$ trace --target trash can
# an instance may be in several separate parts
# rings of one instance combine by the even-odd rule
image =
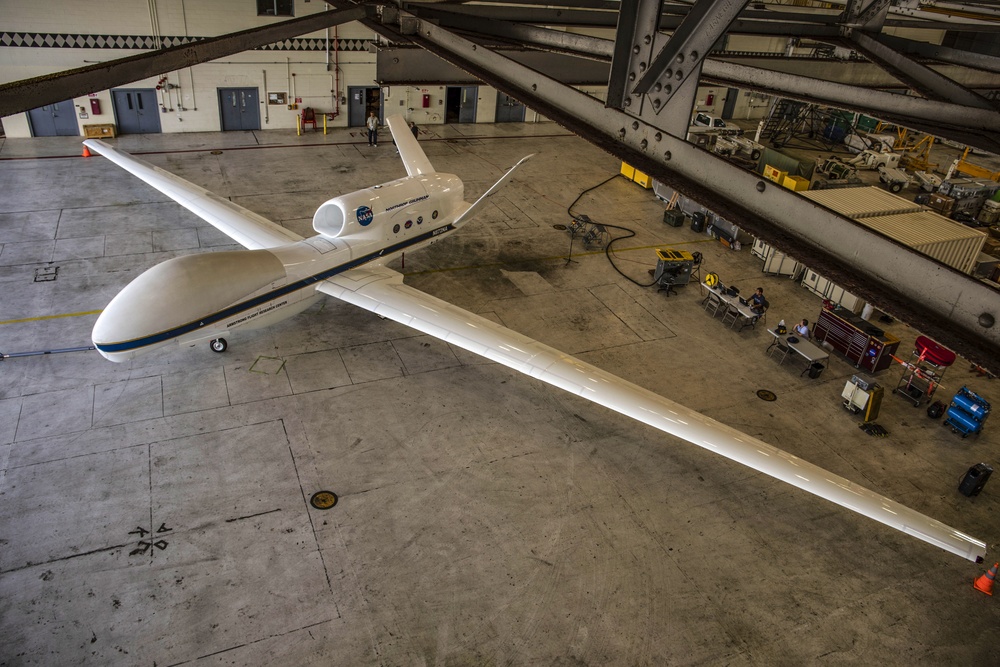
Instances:
[[[691,230],[699,233],[705,231],[706,219],[705,214],[700,212],[691,213]]]
[[[960,483],[959,490],[962,494],[971,497],[979,494],[993,471],[992,467],[984,463],[980,463],[970,468],[965,475]]]
[[[821,362],[815,362],[810,365],[808,372],[808,376],[814,379],[819,377],[822,371],[825,367]]]

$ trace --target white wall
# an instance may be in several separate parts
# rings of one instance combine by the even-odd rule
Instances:
[[[337,100],[346,99],[347,85],[372,85],[375,77],[375,55],[366,51],[341,51],[331,54],[329,68],[324,51],[250,51],[166,74],[166,83],[180,88],[157,92],[167,111],[160,114],[162,132],[216,131],[222,129],[217,96],[219,87],[257,87],[261,98],[260,116],[262,129],[294,129],[301,108],[309,106],[323,113],[340,112],[329,126],[347,126],[347,108]],[[152,13],[149,4],[131,0],[108,0],[98,5],[73,1],[4,0],[0,20],[0,31],[82,35],[154,35],[154,25],[161,36],[209,37],[277,22],[281,18],[257,17],[255,0],[154,0]],[[16,81],[147,52],[143,50],[6,47],[0,49],[0,82]],[[375,35],[358,23],[352,23],[301,37],[329,38],[333,50],[336,35],[341,40],[369,40]],[[78,118],[81,136],[83,124],[115,122],[110,91],[96,91],[102,107],[101,116],[90,114],[88,97],[74,99],[74,104],[85,106],[89,118]],[[30,131],[26,113],[2,119],[7,137],[29,137]],[[296,0],[294,14],[300,16],[328,10],[325,2]],[[295,97],[302,98],[298,109],[266,104],[268,92],[285,92],[292,104]],[[155,88],[161,77],[153,77],[118,87],[125,88]]]

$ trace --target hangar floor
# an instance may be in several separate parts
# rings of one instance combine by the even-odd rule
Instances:
[[[569,352],[977,536],[992,549],[985,566],[969,562],[529,378],[332,299],[269,329],[232,336],[225,355],[200,347],[171,348],[119,365],[88,351],[10,358],[0,365],[0,664],[656,665],[999,664],[1000,605],[971,586],[996,557],[999,481],[971,499],[957,493],[957,481],[972,463],[995,462],[998,422],[963,440],[890,391],[903,372],[898,366],[876,376],[887,392],[878,421],[890,436],[870,438],[841,404],[840,392],[856,368],[837,355],[816,380],[764,354],[771,337],[761,327],[736,333],[702,310],[696,284],[668,297],[616,274],[601,249],[569,244],[566,207],[583,191],[618,172],[619,162],[552,124],[434,127],[420,139],[435,167],[461,175],[470,201],[522,155],[538,154],[480,218],[442,243],[404,258],[408,283]],[[141,270],[175,255],[233,247],[229,239],[101,157],[79,158],[79,139],[7,140],[0,151],[0,272],[3,288],[0,351],[6,353],[86,346],[98,311]],[[357,133],[339,129],[330,135],[272,132],[121,137],[117,145],[305,235],[316,207],[330,196],[404,175],[388,137],[374,149]],[[786,278],[765,276],[747,248],[736,253],[688,227],[667,227],[652,193],[617,177],[583,197],[573,210],[637,232],[615,248],[623,272],[648,284],[656,245],[701,251],[707,269],[748,290],[763,285],[772,304],[769,322],[818,317],[820,299]],[[944,399],[965,384],[1000,407],[1000,383],[977,376],[961,358],[945,375]],[[340,495],[332,510],[314,510],[308,500],[321,489]],[[918,332],[894,322],[907,354]],[[758,399],[759,388],[778,394],[774,403]]]

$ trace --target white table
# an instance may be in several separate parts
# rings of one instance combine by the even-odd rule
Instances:
[[[739,296],[732,296],[721,290],[716,287],[710,287],[702,281],[701,285],[707,291],[707,295],[703,301],[703,304],[714,296],[720,300],[726,307],[727,312],[731,311],[734,312],[732,326],[733,328],[737,322],[741,323],[740,331],[749,326],[753,328],[761,313],[755,312],[748,306],[742,304],[739,299]],[[726,318],[724,315],[724,322]]]
[[[806,372],[811,368],[813,363],[823,361],[829,359],[829,353],[821,347],[813,343],[809,340],[792,332],[784,334],[778,334],[774,329],[767,329],[768,333],[774,338],[766,351],[770,351],[772,348],[780,343],[790,351],[792,351],[806,360],[806,367],[800,374],[800,376]],[[795,338],[797,342],[792,342],[789,338]],[[784,356],[781,361],[783,362]]]

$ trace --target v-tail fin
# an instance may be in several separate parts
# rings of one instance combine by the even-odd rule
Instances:
[[[478,199],[464,212],[457,218],[453,224],[457,226],[474,216],[486,204],[486,200],[497,192],[511,180],[515,172],[527,161],[535,155],[531,154],[522,159],[512,167],[484,194]]]
[[[403,117],[399,114],[388,117],[387,122],[395,143],[407,172],[408,176],[415,176],[429,174],[435,171]]]

